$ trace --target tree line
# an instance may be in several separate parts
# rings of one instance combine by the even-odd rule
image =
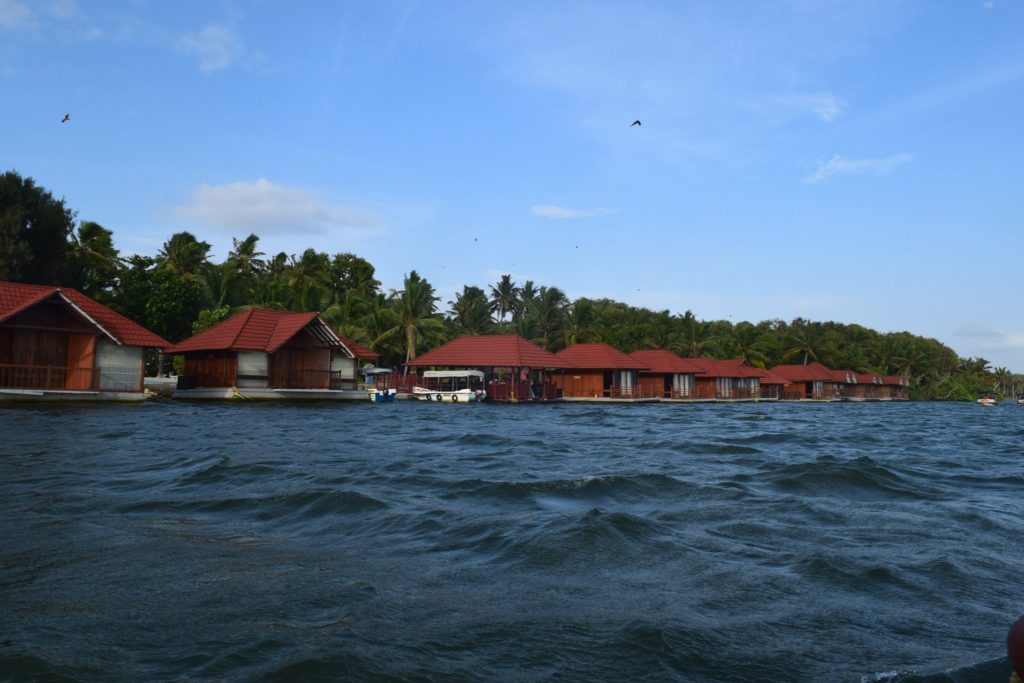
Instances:
[[[993,366],[984,358],[961,358],[942,342],[905,332],[881,333],[861,325],[801,319],[739,322],[700,319],[690,310],[680,314],[637,307],[616,301],[583,297],[572,300],[557,286],[515,281],[507,274],[488,286],[465,285],[450,301],[442,302],[431,283],[414,269],[404,276],[401,289],[383,290],[371,263],[349,252],[330,254],[310,248],[298,254],[261,252],[257,234],[235,239],[228,256],[218,264],[210,256],[211,245],[184,231],[171,235],[155,256],[121,255],[114,245],[113,232],[95,221],[78,221],[76,212],[31,179],[9,170],[0,177],[0,280],[73,287],[175,343],[252,306],[292,311],[317,311],[337,332],[381,353],[380,364],[393,367],[462,334],[517,334],[553,352],[583,342],[605,342],[625,352],[660,347],[685,357],[742,358],[755,367],[818,361],[832,368],[910,377],[912,396],[923,399],[968,400],[983,392],[1009,397],[1024,389],[1024,377]]]

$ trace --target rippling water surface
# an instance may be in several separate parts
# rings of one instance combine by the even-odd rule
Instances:
[[[137,406],[0,407],[0,677],[16,680],[377,680],[1006,681],[1005,642],[1008,626],[1024,609],[1024,408],[942,404],[526,405],[349,404],[275,405],[151,402]]]

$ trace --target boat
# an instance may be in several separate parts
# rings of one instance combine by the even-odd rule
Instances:
[[[479,402],[486,399],[486,392],[484,388],[484,373],[477,370],[450,370],[446,371],[425,371],[422,376],[424,386],[414,385],[412,391],[414,397],[420,400],[439,402],[464,403]]]
[[[367,365],[360,369],[360,373],[364,375],[364,386],[370,401],[379,402],[394,402],[397,395],[397,389],[389,387],[389,376],[393,370],[386,368],[378,368],[371,365]]]
[[[990,396],[986,395],[981,398],[977,399],[977,403],[982,406],[994,406],[998,404],[997,399],[989,397]]]

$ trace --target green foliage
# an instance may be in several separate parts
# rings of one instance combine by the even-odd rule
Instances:
[[[65,256],[69,249],[69,238],[74,228],[75,213],[66,207],[63,199],[57,200],[47,191],[36,185],[32,178],[23,178],[15,172],[10,171],[0,174],[0,279],[39,284],[65,284],[62,280]]]
[[[208,329],[230,317],[231,308],[227,306],[220,306],[222,307],[204,309],[199,312],[198,317],[192,325],[192,334],[195,335]]]
[[[439,299],[432,285],[414,270],[404,278],[402,289],[383,294],[372,264],[349,251],[332,255],[307,248],[299,256],[282,252],[266,258],[254,233],[234,241],[228,256],[221,264],[209,261],[210,245],[188,232],[174,233],[154,258],[135,255],[122,259],[114,246],[113,232],[88,220],[74,228],[75,213],[31,180],[9,171],[0,176],[0,280],[71,285],[174,342],[212,326],[246,305],[296,311],[321,311],[326,321],[342,334],[381,353],[380,364],[393,367],[461,334],[516,333],[554,351],[576,343],[605,342],[624,351],[664,347],[684,357],[744,358],[751,365],[770,368],[783,363],[820,362],[832,368],[910,377],[912,398],[973,401],[982,391],[1006,398],[1024,392],[1024,378],[979,358],[962,358],[939,341],[905,332],[880,333],[859,325],[801,319],[753,322],[704,321],[691,312],[654,311],[607,299],[569,299],[558,287],[526,281],[519,286],[508,273],[488,287],[465,285],[448,304],[446,315],[436,310]]]

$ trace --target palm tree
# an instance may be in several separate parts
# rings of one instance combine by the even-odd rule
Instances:
[[[542,345],[550,350],[554,350],[555,345],[560,337],[564,315],[564,310],[567,303],[567,297],[559,288],[542,286],[538,291],[536,298],[530,303],[530,313],[534,319],[539,330]]]
[[[69,265],[72,285],[84,293],[94,298],[114,285],[121,262],[118,251],[113,245],[113,233],[97,223],[85,220],[70,236],[69,252],[66,258]]]
[[[493,323],[490,314],[492,306],[483,290],[478,287],[466,285],[461,293],[457,293],[455,301],[449,301],[451,319],[462,333],[474,335],[485,334],[490,328]]]
[[[199,241],[188,231],[176,233],[165,243],[157,255],[158,267],[171,270],[184,280],[198,280],[201,266],[206,263],[211,244]]]
[[[563,321],[561,343],[564,348],[575,344],[600,341],[600,334],[597,328],[594,306],[590,300],[581,298],[576,300],[570,307],[566,309]]]
[[[403,289],[399,291],[392,290],[391,303],[397,316],[397,324],[382,334],[378,339],[397,337],[404,339],[405,362],[415,359],[420,345],[424,340],[438,336],[443,329],[443,322],[436,317],[436,303],[439,299],[434,293],[434,288],[413,269],[404,279]]]
[[[789,347],[783,354],[783,360],[791,360],[802,356],[802,364],[807,365],[811,360],[821,362],[827,342],[820,324],[798,319],[794,321],[789,332]]]
[[[506,315],[514,312],[519,301],[520,289],[512,280],[510,274],[504,274],[498,283],[490,287],[490,309],[493,313],[497,313],[498,320],[503,321]]]
[[[708,347],[712,340],[710,324],[698,320],[688,312],[682,318],[680,336],[675,347],[670,347],[673,351],[685,357],[695,358],[707,356]]]
[[[751,366],[764,368],[767,360],[767,351],[763,333],[750,322],[741,322],[734,326],[727,342],[730,355],[742,358]]]
[[[525,313],[530,305],[537,296],[537,290],[532,280],[526,280],[519,291],[519,298],[512,311],[512,316],[514,322]]]
[[[242,241],[232,237],[233,249],[229,252],[228,261],[232,263],[240,276],[247,279],[259,273],[264,269],[266,264],[260,258],[266,254],[257,250],[258,236],[252,233]]]

